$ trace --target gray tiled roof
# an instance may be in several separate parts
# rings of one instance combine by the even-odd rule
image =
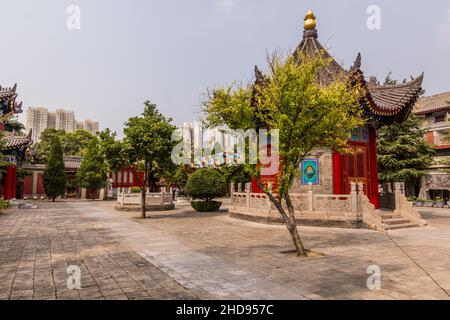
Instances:
[[[426,97],[419,99],[413,112],[419,115],[423,115],[430,114],[436,112],[448,110],[450,111],[450,92],[447,92],[435,95]]]

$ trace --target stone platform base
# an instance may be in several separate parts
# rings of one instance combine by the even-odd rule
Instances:
[[[315,219],[308,217],[298,217],[296,220],[298,225],[302,226],[325,227],[343,228],[358,229],[364,227],[362,223],[355,220],[349,220]],[[284,225],[284,221],[281,217],[265,216],[261,216],[241,213],[235,212],[229,212],[230,218],[238,219],[248,221],[260,223],[264,224],[277,225]]]
[[[146,206],[146,210],[151,212],[152,211],[165,211],[174,210],[175,208],[175,204],[167,204],[163,205],[150,205]],[[115,205],[115,210],[121,211],[134,212],[139,212],[142,210],[140,205]]]

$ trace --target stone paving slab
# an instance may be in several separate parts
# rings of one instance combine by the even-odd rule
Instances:
[[[450,211],[434,210],[425,214],[431,226],[424,228],[399,230],[383,233],[365,230],[301,227],[300,231],[307,247],[324,255],[304,260],[284,253],[292,248],[288,233],[283,226],[271,226],[231,219],[225,211],[215,214],[194,213],[188,205],[180,205],[176,211],[152,214],[152,219],[138,219],[139,214],[114,211],[112,202],[75,202],[40,203],[40,209],[29,211],[10,211],[0,218],[0,299],[266,299],[449,299],[450,275],[448,271],[450,260]],[[68,290],[65,283],[67,276],[66,268],[70,264],[79,265],[83,276],[81,290]],[[378,265],[382,273],[381,290],[372,291],[367,288],[367,267]]]
[[[195,288],[186,289],[125,244],[108,229],[89,216],[70,209],[66,202],[54,203],[40,203],[41,209],[31,211],[11,210],[0,216],[0,299],[53,300],[92,299],[196,299],[209,296],[204,292],[196,291]],[[80,290],[67,289],[68,265],[75,265],[81,268],[81,282],[82,286]]]

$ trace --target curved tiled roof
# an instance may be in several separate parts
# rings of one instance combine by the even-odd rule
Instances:
[[[31,129],[28,135],[22,134],[24,133],[19,133],[15,131],[9,132],[5,132],[3,139],[5,143],[6,144],[2,147],[3,151],[19,149],[30,146],[32,144],[31,133]]]
[[[309,56],[314,57],[320,54],[323,58],[331,60],[330,64],[320,72],[318,76],[319,83],[326,84],[332,81],[338,73],[344,74],[346,72],[342,66],[335,61],[328,52],[324,48],[318,40],[318,35],[317,30],[305,30],[304,32],[303,39],[299,45],[294,53],[294,56],[297,61],[299,60],[299,51]]]
[[[446,110],[450,111],[450,92],[443,93],[419,99],[413,112],[418,115],[424,115]]]
[[[329,65],[320,72],[319,71],[318,80],[320,84],[326,84],[331,82],[339,75],[347,75],[353,85],[360,84],[364,91],[364,99],[360,102],[365,109],[365,116],[374,121],[376,125],[383,123],[388,124],[394,122],[402,122],[410,113],[417,100],[422,92],[422,84],[424,77],[423,72],[420,76],[402,84],[394,85],[381,85],[375,81],[367,82],[361,69],[361,56],[359,52],[353,65],[349,70],[345,70],[327,51],[318,40],[318,34],[314,22],[314,29],[305,28],[303,35],[303,39],[297,49],[293,54],[296,59],[300,59],[299,52],[314,57],[319,55],[331,61]],[[256,76],[258,81],[258,74]]]

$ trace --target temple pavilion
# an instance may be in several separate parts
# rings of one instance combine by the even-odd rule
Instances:
[[[317,148],[310,157],[302,163],[300,177],[293,187],[292,192],[305,192],[311,183],[316,192],[326,194],[349,194],[352,182],[364,185],[364,192],[375,207],[379,209],[379,191],[376,142],[377,136],[377,129],[381,126],[400,123],[406,119],[411,112],[422,91],[423,74],[397,85],[381,85],[374,76],[367,80],[361,68],[362,62],[361,54],[357,54],[356,58],[351,68],[347,70],[334,60],[318,40],[318,33],[316,27],[316,18],[313,12],[309,11],[305,17],[303,37],[293,57],[298,57],[298,51],[311,56],[321,55],[332,60],[329,66],[320,72],[317,80],[322,84],[330,83],[338,74],[346,74],[353,85],[360,85],[363,90],[363,97],[360,103],[360,107],[366,120],[366,126],[354,129],[349,142],[350,154],[341,154],[332,150]],[[254,95],[258,93],[258,86],[263,86],[267,79],[259,69],[255,67]],[[272,182],[276,184],[276,176],[262,178],[265,183]],[[252,191],[256,193],[261,192],[254,180],[252,184]]]
[[[20,185],[17,178],[17,169],[18,165],[24,158],[29,146],[32,145],[31,132],[27,135],[13,130],[9,131],[5,129],[7,123],[16,115],[22,113],[22,103],[16,102],[17,94],[16,92],[17,84],[12,87],[4,88],[0,86],[0,131],[2,131],[2,138],[3,142],[1,146],[2,164],[5,169],[1,180],[1,192],[5,200],[13,199],[17,197],[17,194],[21,194]]]

